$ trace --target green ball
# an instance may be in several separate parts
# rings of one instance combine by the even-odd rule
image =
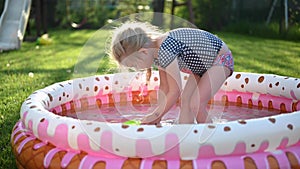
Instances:
[[[137,120],[129,120],[125,122],[122,124],[131,125],[140,125],[141,123],[141,121]]]

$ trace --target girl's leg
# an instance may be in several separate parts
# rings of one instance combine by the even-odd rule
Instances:
[[[190,113],[192,112],[191,107],[191,99],[194,93],[197,92],[198,92],[197,85],[198,87],[198,82],[200,81],[200,77],[198,75],[190,74],[185,86],[185,87],[181,96],[181,110],[179,116],[179,121],[177,121],[181,124],[193,124],[196,116],[194,115],[197,113]]]
[[[220,88],[225,81],[230,75],[232,71],[228,68],[224,66],[212,66],[201,78],[198,83],[198,92],[195,92],[192,98],[191,106],[191,110],[194,112],[198,112],[196,114],[196,119],[198,123],[203,123],[207,122],[207,118],[208,114],[206,108],[207,105],[209,101],[216,93]]]

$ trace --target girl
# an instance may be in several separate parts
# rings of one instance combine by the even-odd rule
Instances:
[[[142,120],[142,124],[155,124],[159,123],[161,119],[171,108],[180,97],[181,107],[178,123],[188,124],[196,122],[201,123],[207,122],[207,112],[206,107],[210,99],[219,89],[224,82],[233,72],[233,58],[230,51],[224,42],[212,34],[203,30],[190,28],[183,28],[175,29],[163,34],[159,32],[157,28],[147,23],[132,22],[124,24],[115,30],[113,34],[111,48],[111,55],[122,65],[139,69],[150,68],[153,63],[158,66],[160,79],[160,84],[158,98],[158,107],[151,113]],[[186,84],[182,92],[180,71],[185,72],[190,74]]]

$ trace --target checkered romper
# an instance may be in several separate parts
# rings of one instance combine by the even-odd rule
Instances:
[[[180,70],[187,73],[192,73],[201,76],[211,67],[222,46],[223,41],[214,35],[210,33],[203,30],[198,29],[186,28],[173,29],[175,30],[170,31],[168,37],[164,40],[159,49],[158,54],[158,58],[154,62],[155,65],[160,67],[165,68],[176,58],[177,58]]]

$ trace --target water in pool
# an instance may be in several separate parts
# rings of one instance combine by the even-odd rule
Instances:
[[[143,105],[117,105],[114,107],[106,105],[102,105],[100,109],[96,106],[92,106],[84,110],[79,110],[71,112],[71,111],[66,113],[67,116],[70,117],[83,120],[90,120],[104,122],[117,123],[124,122],[130,120],[141,120],[146,114],[151,112],[155,108],[150,105],[141,104]],[[213,122],[220,123],[229,121],[250,119],[263,117],[275,115],[280,113],[280,111],[275,109],[270,110],[265,108],[251,107],[251,108],[246,105],[241,105],[237,106],[236,104],[221,105],[216,104],[212,105],[208,105],[207,108],[209,115]],[[179,113],[181,109],[177,106],[175,106],[163,117],[162,122],[164,124],[171,124],[175,123]]]

